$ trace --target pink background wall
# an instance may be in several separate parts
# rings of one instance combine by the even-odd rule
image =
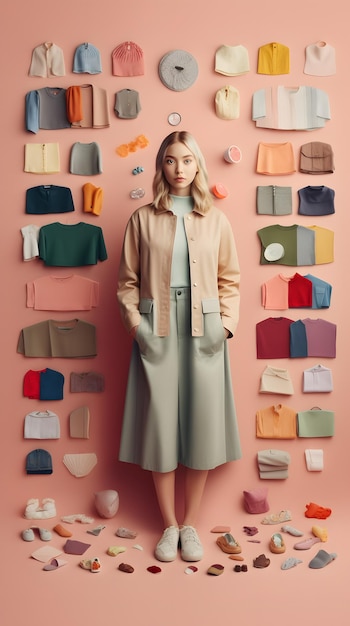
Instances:
[[[348,441],[350,430],[347,412],[348,299],[342,283],[347,260],[347,179],[348,145],[345,140],[348,102],[348,36],[342,1],[282,4],[273,0],[235,4],[228,0],[210,3],[179,1],[170,5],[156,0],[128,3],[65,1],[55,8],[40,0],[27,4],[9,3],[3,11],[2,182],[3,203],[2,408],[1,463],[6,495],[2,500],[3,578],[1,611],[4,626],[24,621],[33,626],[117,621],[158,625],[180,623],[206,624],[231,622],[268,624],[278,620],[290,625],[303,614],[309,623],[327,624],[335,616],[339,625],[347,623],[343,607],[347,570],[345,524],[349,509],[344,490],[349,473]],[[130,345],[121,324],[115,298],[118,262],[125,223],[139,202],[128,197],[131,189],[140,185],[146,189],[145,202],[150,200],[155,155],[161,140],[171,131],[166,115],[173,110],[182,113],[181,127],[194,133],[206,157],[211,183],[222,182],[229,190],[229,197],[216,203],[230,218],[236,237],[242,273],[241,319],[236,336],[230,343],[232,371],[243,450],[243,459],[210,474],[199,527],[206,554],[195,577],[187,577],[181,560],[163,567],[162,575],[153,578],[145,569],[154,562],[152,551],[162,527],[149,476],[138,469],[117,463],[117,455]],[[314,359],[273,361],[278,366],[289,368],[296,392],[281,402],[300,411],[318,405],[336,412],[336,436],[330,440],[269,442],[255,439],[255,411],[277,401],[258,394],[259,379],[266,362],[255,358],[255,324],[269,315],[260,305],[260,285],[279,271],[291,276],[293,268],[259,266],[258,229],[274,223],[318,224],[335,231],[335,262],[313,268],[312,273],[333,284],[332,306],[328,311],[286,311],[289,318],[320,317],[338,324],[337,359],[320,361],[333,369],[334,392],[324,396],[302,394],[302,370],[318,362]],[[79,269],[78,273],[101,282],[100,308],[81,315],[48,314],[25,308],[25,283],[51,271],[38,261],[23,263],[21,228],[30,222],[41,226],[53,220],[72,224],[83,220],[103,227],[109,259],[94,267]],[[303,564],[285,573],[279,568],[283,558],[269,554],[268,542],[276,527],[259,526],[259,544],[248,543],[242,525],[260,525],[261,516],[249,516],[242,508],[242,491],[260,486],[256,463],[257,451],[268,447],[286,450],[292,455],[288,480],[268,482],[270,511],[292,510],[293,524],[308,536],[313,524],[322,523],[330,532],[326,550],[339,553],[337,561],[323,570],[313,572],[307,564],[317,550],[302,553]],[[93,544],[86,556],[100,556],[103,571],[95,578],[78,567],[79,557],[68,557],[69,565],[53,573],[42,572],[42,564],[29,557],[33,549],[42,545],[38,538],[33,545],[24,543],[19,534],[29,525],[23,516],[27,498],[53,497],[57,505],[57,518],[44,524],[49,529],[64,515],[83,513],[94,515],[96,524],[102,523],[94,510],[93,493],[101,489],[117,489],[120,495],[120,511],[98,538],[86,534],[86,526],[73,525],[74,538]],[[331,143],[335,152],[336,173],[320,179],[297,172],[274,183],[293,187],[293,214],[279,220],[255,214],[255,186],[273,184],[273,179],[255,174],[257,143],[291,141],[297,156],[301,144],[312,139]],[[109,129],[41,131],[35,137],[24,130],[24,97],[29,90],[49,85],[66,87],[91,82],[108,90],[111,124]],[[106,391],[98,396],[72,396],[66,383],[64,400],[46,407],[59,413],[62,435],[58,441],[38,442],[23,439],[24,414],[44,407],[21,394],[24,372],[47,366],[61,371],[68,381],[70,372],[92,369],[105,373]],[[272,85],[313,85],[329,93],[332,117],[325,128],[311,133],[256,129],[251,119],[251,96],[256,89]],[[90,361],[28,359],[15,353],[20,329],[47,318],[66,319],[76,316],[96,324],[98,334],[98,356]],[[24,212],[25,189],[44,182],[71,187],[77,211],[66,216],[27,216]],[[199,77],[191,89],[178,93],[165,88],[158,78],[158,64],[164,53],[177,48],[190,51],[198,61]],[[59,141],[61,153],[61,173],[46,178],[23,172],[24,143]],[[297,190],[309,184],[325,184],[336,190],[336,214],[322,219],[297,217]],[[32,49],[44,41],[52,41],[64,49],[66,76],[54,79],[28,77]],[[74,141],[99,141],[103,156],[103,174],[89,179],[68,173],[69,152]],[[137,42],[144,51],[145,75],[131,79],[111,76],[111,50],[125,39]],[[336,48],[337,75],[321,78],[303,75],[305,46],[320,40],[326,41]],[[258,47],[273,40],[290,47],[291,75],[271,77],[256,74]],[[251,69],[247,75],[230,78],[214,73],[214,54],[220,44],[247,46]],[[219,550],[209,529],[220,523],[228,524],[242,547],[249,574],[233,574],[231,561]],[[106,555],[107,547],[121,542],[114,534],[119,525],[136,529],[143,553],[130,548],[122,559],[133,564],[136,572],[128,578],[117,570],[118,560]],[[72,74],[73,51],[84,40],[93,43],[101,52],[103,72],[97,76]],[[229,83],[240,91],[241,107],[239,120],[224,121],[215,116],[214,101],[216,90]],[[126,86],[139,91],[143,111],[136,120],[120,120],[113,114],[114,94]],[[52,476],[27,476],[24,471],[25,455],[35,447],[46,447],[52,454],[54,469]],[[68,412],[86,402],[93,417],[89,441],[69,439]],[[64,453],[97,452],[98,464],[89,476],[76,480],[62,463]],[[98,218],[82,213],[82,185],[88,180],[104,189],[105,198],[102,215]],[[324,448],[326,469],[320,473],[307,472],[303,454],[307,447]],[[131,141],[141,133],[149,139],[149,147],[123,159],[114,152],[117,146]],[[311,501],[332,509],[331,518],[321,522],[304,518],[305,505]],[[229,165],[222,159],[226,147],[233,143],[241,148],[244,160],[237,166]],[[252,559],[264,551],[271,559],[271,566],[263,572],[252,567]],[[214,562],[225,564],[225,574],[216,580],[206,575],[206,569]],[[295,556],[293,537],[286,536],[287,556]],[[64,541],[55,533],[51,544],[61,549]],[[145,173],[133,177],[132,168],[142,164]],[[66,275],[67,271],[60,269],[50,273]]]

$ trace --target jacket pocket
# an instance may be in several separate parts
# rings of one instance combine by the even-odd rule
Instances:
[[[150,298],[141,298],[139,305],[139,309],[141,316],[141,320],[137,330],[135,338],[137,341],[142,352],[146,351],[147,343],[147,337],[153,334],[154,324],[154,300]]]
[[[139,310],[141,314],[149,314],[151,313],[153,309],[154,303],[153,299],[149,298],[141,298],[139,305]]]
[[[207,355],[212,356],[222,350],[223,348],[225,337],[225,333],[222,322],[220,311],[220,303],[218,298],[208,298],[202,300],[202,310],[204,334],[200,339],[199,346],[199,350]]]
[[[220,304],[218,298],[208,298],[202,300],[202,310],[203,314],[210,313],[220,313]]]
[[[317,307],[318,308],[322,308],[327,307],[327,303],[325,303],[325,298],[326,292],[325,294],[325,289],[317,286],[314,291],[315,295],[315,303]]]

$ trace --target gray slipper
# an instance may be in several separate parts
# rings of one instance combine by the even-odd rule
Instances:
[[[324,567],[334,560],[337,556],[337,554],[335,553],[329,553],[322,549],[321,549],[309,563],[309,567],[315,569],[319,569]]]

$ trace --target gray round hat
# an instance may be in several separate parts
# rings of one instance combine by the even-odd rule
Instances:
[[[173,50],[163,56],[159,63],[159,76],[163,84],[168,88],[174,91],[183,91],[190,87],[196,81],[198,74],[198,65],[194,57],[186,51],[182,50]]]

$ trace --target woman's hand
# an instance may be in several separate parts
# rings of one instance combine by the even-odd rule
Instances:
[[[138,327],[139,326],[134,326],[130,331],[130,336],[133,338],[131,339],[135,339]]]

